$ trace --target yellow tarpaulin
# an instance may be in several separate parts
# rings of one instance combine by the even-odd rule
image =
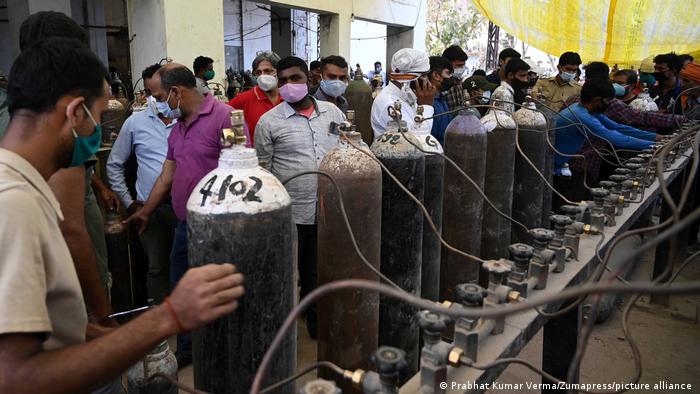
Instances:
[[[617,63],[620,67],[632,65],[636,68],[646,56],[674,51],[679,54],[700,51],[700,0],[472,0],[477,9],[492,22],[524,42],[554,56],[558,56],[565,51],[574,51],[579,53],[585,63],[592,61],[604,61],[611,66]]]

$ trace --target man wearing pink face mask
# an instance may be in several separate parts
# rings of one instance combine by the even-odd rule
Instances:
[[[309,95],[307,65],[302,59],[290,56],[280,60],[276,65],[279,91],[284,102],[271,109],[260,118],[256,127],[254,143],[260,165],[269,170],[279,179],[283,181],[301,172],[317,170],[326,153],[336,145],[339,136],[333,125],[345,121],[343,113],[332,103],[318,100]],[[298,231],[298,263],[302,298],[316,287],[316,223],[317,175],[310,175],[297,178],[284,185],[292,198],[292,215]],[[307,327],[312,338],[316,338],[316,306],[307,309],[306,317]]]

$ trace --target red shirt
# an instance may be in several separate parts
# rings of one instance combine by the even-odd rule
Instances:
[[[254,88],[240,94],[230,100],[228,104],[235,109],[239,109],[244,111],[245,122],[249,133],[249,145],[254,147],[254,136],[255,128],[261,116],[274,107],[283,101],[279,95],[277,103],[272,103],[258,86],[255,86]]]

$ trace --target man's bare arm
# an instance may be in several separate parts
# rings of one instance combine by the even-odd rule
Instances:
[[[58,171],[50,178],[48,182],[61,207],[65,221],[60,223],[60,227],[72,257],[84,297],[89,311],[96,317],[97,321],[101,321],[114,311],[109,302],[106,290],[102,285],[98,270],[96,257],[93,245],[85,224],[85,168],[81,166]]]

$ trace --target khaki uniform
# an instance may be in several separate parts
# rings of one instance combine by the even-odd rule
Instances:
[[[579,95],[582,87],[574,81],[562,84],[558,81],[556,76],[548,78],[540,78],[537,82],[532,92],[533,98],[543,101],[548,106],[557,111],[561,109],[568,98],[574,95]]]

